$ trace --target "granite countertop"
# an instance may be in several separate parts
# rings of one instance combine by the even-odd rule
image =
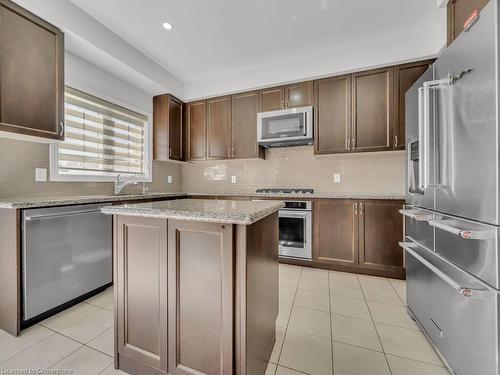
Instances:
[[[310,194],[304,193],[290,193],[284,194],[280,193],[230,192],[190,193],[182,192],[152,193],[140,194],[110,195],[74,196],[35,197],[0,199],[0,208],[21,209],[70,205],[99,203],[147,199],[169,198],[193,196],[249,197],[261,197],[283,199],[291,198],[300,199],[368,199],[405,200],[405,193],[346,192],[316,193]]]
[[[22,209],[31,208],[55,206],[98,203],[133,200],[176,197],[182,197],[188,195],[185,193],[176,192],[166,193],[153,193],[139,194],[109,195],[76,196],[44,197],[15,198],[9,199],[0,199],[0,208]]]
[[[288,198],[331,199],[372,199],[395,200],[403,200],[406,198],[405,193],[388,193],[366,192],[335,192],[301,193],[259,193],[251,192],[247,193],[231,192],[224,192],[222,193],[214,192],[208,193],[186,193],[190,196],[230,196],[237,197],[260,197],[279,198],[279,199]]]
[[[249,225],[277,211],[285,205],[280,201],[247,201],[215,200],[193,199],[178,199],[180,200],[163,201],[133,204],[128,204],[104,207],[101,212],[107,214],[146,217],[183,220],[211,222],[225,224],[236,224]]]

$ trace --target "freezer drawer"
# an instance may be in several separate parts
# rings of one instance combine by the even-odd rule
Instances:
[[[410,242],[406,246],[407,298],[408,306],[442,355],[456,374],[467,374],[498,375],[499,371],[498,354],[499,356],[498,337],[499,333],[498,320],[499,299],[497,291],[488,287],[429,251]]]
[[[75,206],[24,210],[23,215],[23,246],[22,253],[23,275],[23,320],[26,321],[98,288],[112,282],[112,217],[101,214],[99,205]]]
[[[435,251],[445,258],[498,289],[500,289],[499,280],[498,241],[500,228],[475,222],[444,215],[437,214],[435,220],[428,223],[435,228]]]
[[[405,235],[409,237],[414,241],[431,250],[434,250],[434,229],[427,223],[435,219],[434,212],[411,206],[406,206],[404,210],[400,210],[400,213],[405,217]]]

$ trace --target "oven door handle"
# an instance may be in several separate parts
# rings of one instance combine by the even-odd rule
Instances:
[[[462,286],[457,282],[451,278],[438,268],[430,262],[425,259],[414,250],[412,249],[413,243],[409,242],[399,242],[399,245],[406,251],[414,257],[448,285],[458,292],[461,296],[466,297],[475,297],[480,296],[485,291],[480,289],[475,289]]]
[[[310,212],[298,212],[300,213],[283,210],[280,210],[279,215],[279,217],[290,218],[301,218],[306,219],[310,216]]]

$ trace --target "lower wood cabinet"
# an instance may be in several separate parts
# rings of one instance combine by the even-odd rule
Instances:
[[[314,219],[313,223],[314,229],[313,243],[314,247],[314,265],[339,270],[372,274],[382,276],[400,278],[404,276],[403,251],[398,244],[403,238],[403,220],[399,212],[404,205],[404,201],[382,200],[361,200],[321,199],[313,201]]]
[[[346,265],[353,265],[358,263],[358,217],[355,208],[356,201],[348,200],[341,200],[325,199],[314,201],[314,219],[313,217],[314,236],[313,243],[315,250],[314,260],[321,263]]]
[[[232,225],[223,225],[210,223],[169,220],[168,229],[168,283],[169,287],[168,310],[168,328],[170,333],[177,332],[169,335],[169,362],[168,371],[170,375],[232,374],[233,356],[233,230]]]
[[[114,220],[114,272],[115,286],[115,292],[117,300],[117,318],[115,322],[116,326],[117,342],[115,348],[120,355],[120,365],[124,368],[139,366],[136,373],[151,373],[151,368],[167,373],[168,360],[167,349],[167,298],[168,294],[167,269],[167,220],[157,219],[120,216]]]
[[[360,266],[371,269],[397,273],[401,271],[403,267],[403,251],[399,244],[403,239],[404,235],[402,215],[398,212],[404,206],[403,202],[397,201],[367,200],[359,201],[359,221],[358,225],[359,235],[359,262]]]

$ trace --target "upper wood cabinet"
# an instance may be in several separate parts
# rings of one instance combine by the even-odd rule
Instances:
[[[276,88],[264,89],[259,92],[260,98],[260,112],[265,112],[270,111],[279,110],[284,108],[284,87],[278,87]]]
[[[289,85],[260,90],[260,111],[263,112],[284,109],[288,108],[308,106],[313,105],[313,81],[307,81]]]
[[[314,260],[319,263],[324,263],[342,265],[353,265],[358,263],[358,221],[356,208],[358,202],[351,200],[322,199],[314,201],[314,237],[313,241],[314,251]]]
[[[59,29],[8,0],[0,0],[0,32],[1,36],[0,47],[0,132],[6,132],[5,136],[21,135],[35,137],[38,141],[49,140],[64,140],[64,35]]]
[[[232,95],[231,102],[232,107],[231,112],[232,115],[231,128],[232,148],[231,153],[232,157],[241,159],[262,157],[264,151],[257,143],[257,117],[259,101],[259,93],[255,91],[245,93]]]
[[[463,31],[465,21],[466,21],[473,12],[475,10],[481,11],[484,7],[490,0],[449,0],[447,9],[448,15],[448,29],[447,34],[448,45],[452,43],[455,38]]]
[[[406,140],[405,137],[405,94],[430,66],[434,60],[428,60],[424,61],[396,66],[394,69],[394,75],[395,93],[394,97],[395,101],[394,106],[394,118],[393,145],[393,149],[400,150],[405,149]]]
[[[153,159],[161,161],[170,160],[183,160],[183,102],[170,95],[161,95],[153,97]]]
[[[393,147],[391,143],[393,126],[393,97],[394,93],[393,84],[394,69],[391,67],[357,73],[352,75],[352,128],[351,149],[356,152],[362,151],[384,151],[389,150]]]
[[[187,142],[187,160],[206,160],[206,101],[198,101],[196,102],[188,103],[186,106],[186,112]]]
[[[207,159],[223,159],[232,157],[231,140],[231,96],[226,96],[207,100]]]
[[[403,221],[399,210],[403,208],[403,202],[399,201],[371,200],[363,200],[359,202],[359,261],[360,265],[366,268],[372,268],[380,270],[394,271],[399,272],[403,267],[403,252],[398,243],[403,240],[404,234],[403,225]]]
[[[314,85],[315,99],[315,153],[319,154],[342,153],[349,152],[350,148],[351,130],[351,75],[344,75],[315,81]]]

